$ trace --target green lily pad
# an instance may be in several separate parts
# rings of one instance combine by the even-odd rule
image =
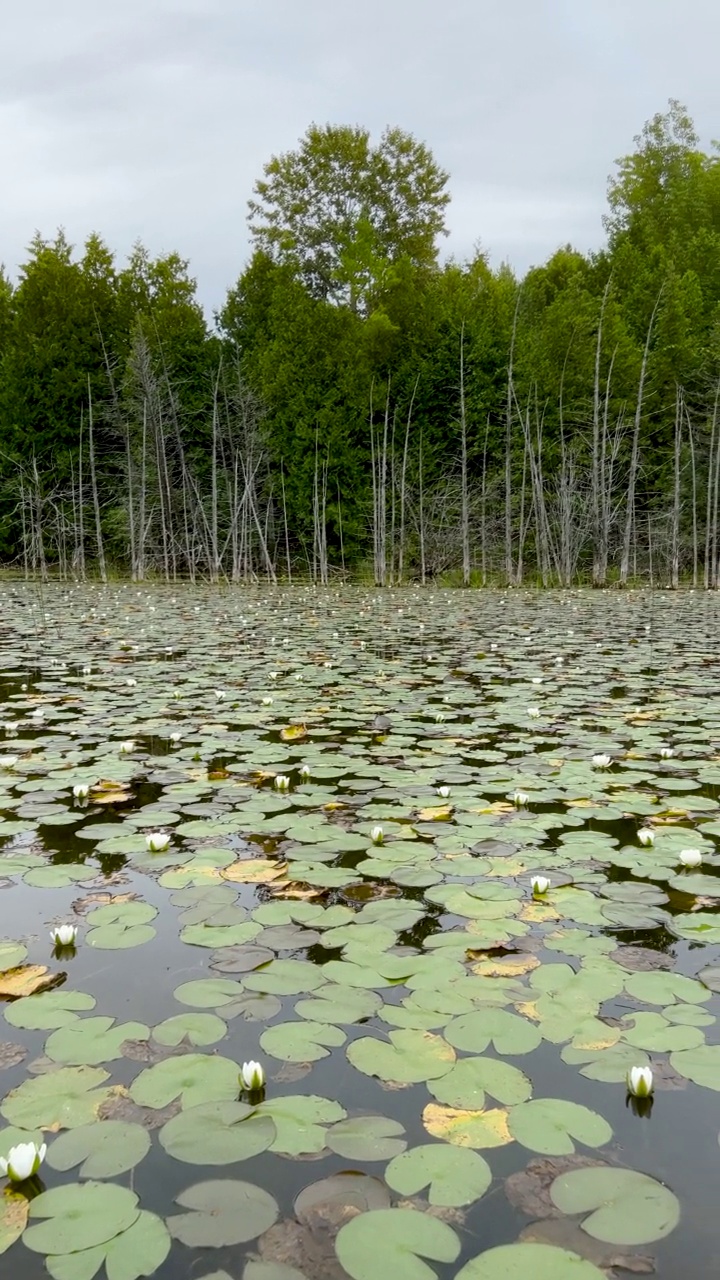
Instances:
[[[378,1280],[378,1248],[381,1241],[383,1264],[386,1272],[397,1280],[432,1280],[438,1273],[424,1260],[446,1264],[454,1262],[459,1255],[461,1246],[458,1236],[447,1224],[434,1217],[408,1209],[371,1210],[353,1218],[342,1227],[336,1239],[336,1252],[340,1262],[353,1280]]]
[[[550,1188],[551,1201],[565,1214],[589,1214],[582,1222],[583,1230],[596,1239],[617,1245],[634,1246],[665,1238],[674,1229],[680,1219],[680,1207],[676,1197],[668,1188],[645,1174],[631,1170],[605,1167],[591,1167],[567,1172],[555,1179]]]
[[[586,1280],[604,1280],[606,1273],[574,1252],[550,1245],[529,1243],[515,1243],[495,1247],[472,1259],[458,1272],[455,1280],[530,1280]]]
[[[23,1243],[34,1252],[52,1255],[77,1252],[103,1244],[133,1225],[139,1217],[138,1198],[133,1192],[114,1184],[87,1182],[82,1184],[69,1184],[43,1192],[31,1202],[30,1213],[31,1223],[23,1234]]]
[[[296,1021],[283,1023],[267,1029],[260,1037],[260,1044],[264,1051],[279,1059],[290,1062],[312,1062],[327,1057],[330,1049],[341,1046],[346,1041],[346,1034],[339,1028],[329,1023],[321,1023],[306,1021]]]
[[[270,1228],[277,1219],[279,1210],[276,1201],[266,1191],[248,1182],[224,1180],[215,1180],[196,1184],[179,1195],[175,1201],[191,1212],[168,1217],[167,1225],[171,1235],[189,1247],[202,1248],[221,1248],[248,1242]]]
[[[377,1076],[384,1080],[405,1083],[413,1083],[436,1079],[447,1074],[454,1065],[456,1058],[454,1050],[443,1038],[430,1032],[406,1029],[389,1032],[389,1043],[375,1038],[365,1037],[352,1041],[347,1050],[348,1059],[357,1069],[370,1076]]]
[[[10,1123],[22,1128],[71,1129],[90,1123],[96,1118],[99,1108],[108,1098],[110,1090],[99,1087],[109,1078],[107,1072],[98,1067],[76,1066],[61,1068],[48,1074],[28,1079],[5,1096],[0,1107],[0,1112]]]
[[[151,1142],[148,1132],[141,1125],[118,1121],[109,1120],[78,1127],[60,1135],[49,1145],[46,1160],[50,1167],[64,1172],[79,1165],[78,1177],[94,1179],[114,1177],[135,1167],[149,1151]]]
[[[134,1022],[116,1025],[112,1017],[94,1017],[90,1018],[78,1018],[52,1032],[45,1043],[45,1053],[53,1061],[68,1065],[96,1065],[122,1057],[122,1043],[127,1040],[147,1040],[151,1034],[149,1028],[143,1024]]]
[[[227,1024],[219,1017],[213,1014],[198,1012],[189,1012],[170,1017],[153,1029],[152,1036],[157,1043],[169,1046],[177,1046],[184,1042],[197,1046],[213,1045],[223,1039],[227,1032]]]
[[[295,1156],[319,1153],[325,1147],[328,1127],[345,1119],[346,1113],[339,1103],[316,1095],[289,1095],[282,1098],[266,1100],[257,1107],[258,1114],[271,1116],[276,1129],[276,1136],[271,1149],[286,1155]]]
[[[392,1158],[385,1172],[385,1178],[389,1186],[403,1196],[417,1194],[427,1187],[429,1204],[440,1206],[457,1207],[473,1203],[484,1195],[492,1180],[492,1172],[486,1160],[475,1151],[438,1143],[421,1145]]]
[[[93,1009],[96,1003],[95,998],[88,994],[63,989],[38,994],[20,999],[7,1006],[5,1010],[5,1019],[13,1026],[30,1030],[48,1030],[65,1026],[76,1020],[79,1014]]]
[[[498,1054],[523,1055],[533,1051],[541,1043],[542,1037],[537,1027],[516,1015],[502,1009],[489,1008],[463,1015],[449,1022],[445,1029],[445,1037],[456,1049],[480,1054],[492,1043]]]
[[[364,1161],[387,1160],[404,1151],[407,1144],[404,1137],[405,1130],[402,1124],[382,1116],[360,1116],[339,1121],[328,1132],[326,1141],[329,1149],[351,1161]]]
[[[187,1163],[224,1165],[251,1158],[270,1147],[277,1136],[276,1127],[270,1115],[257,1113],[254,1108],[241,1102],[211,1102],[184,1110],[165,1124],[160,1132],[160,1143],[170,1156]]]
[[[218,1055],[185,1054],[169,1058],[145,1069],[135,1078],[130,1087],[130,1097],[139,1105],[159,1109],[167,1106],[178,1097],[185,1109],[209,1102],[236,1101],[239,1090],[237,1064]]]
[[[516,1067],[500,1059],[488,1057],[471,1057],[458,1060],[449,1073],[439,1079],[428,1082],[428,1090],[438,1101],[457,1108],[483,1109],[486,1092],[498,1101],[506,1105],[514,1105],[528,1101],[532,1093],[532,1086],[528,1077]]]
[[[508,1126],[513,1137],[530,1150],[547,1155],[572,1154],[575,1150],[574,1139],[586,1146],[596,1148],[611,1140],[612,1129],[602,1116],[581,1105],[561,1099],[541,1098],[513,1107],[509,1113]]]

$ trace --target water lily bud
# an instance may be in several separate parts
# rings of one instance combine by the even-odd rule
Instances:
[[[610,755],[603,753],[599,753],[592,756],[592,765],[597,768],[608,768],[612,762],[612,759]]]
[[[129,687],[133,687],[137,686],[137,680],[133,677],[128,677],[125,684]]]
[[[521,790],[516,790],[511,794],[511,799],[514,804],[519,807],[525,807],[529,801],[529,794]]]
[[[261,700],[262,705],[267,706],[273,704],[273,698],[270,696],[264,696]]]
[[[659,754],[662,759],[671,759],[674,755],[674,749],[666,746],[667,747],[661,747]]]
[[[450,794],[450,787],[446,785],[442,785],[437,787],[437,795],[443,799],[447,799]]]
[[[65,924],[53,928],[50,932],[51,939],[56,946],[71,946],[75,944],[77,933],[77,927],[71,924]]]
[[[170,834],[162,831],[155,831],[147,834],[145,838],[148,851],[152,853],[157,853],[166,851],[170,844]]]
[[[381,825],[375,825],[370,832],[370,838],[373,844],[380,845],[384,842],[384,832]]]
[[[169,736],[169,741],[175,744],[179,743],[182,736],[180,732],[172,732]]]
[[[0,757],[0,769],[12,770],[18,761],[19,757],[15,755],[4,755]]]
[[[45,1143],[38,1147],[34,1142],[19,1144],[9,1150],[7,1158],[0,1157],[0,1172],[14,1182],[21,1182],[35,1175],[38,1171],[45,1157],[47,1147]]]
[[[279,774],[275,776],[274,783],[274,788],[281,792],[287,792],[290,788],[290,778],[286,775]]]
[[[654,843],[655,835],[652,829],[645,827],[638,830],[637,837],[640,842],[643,846],[652,846]]]
[[[239,1077],[242,1088],[248,1092],[256,1092],[262,1090],[265,1084],[265,1075],[263,1067],[260,1063],[252,1060],[243,1064],[239,1073]]]
[[[73,786],[72,791],[73,797],[77,800],[82,802],[88,799],[90,791],[90,785],[87,783],[78,783]]]
[[[132,753],[135,749],[135,744],[134,740],[127,740],[119,743],[119,752],[122,754],[127,754]]]
[[[88,676],[92,673],[92,668],[89,664],[85,664],[82,669],[82,673],[84,676]]]
[[[544,895],[548,891],[551,882],[547,877],[540,875],[536,875],[531,878],[531,885],[534,898]]]
[[[215,692],[215,697],[217,701],[223,701],[226,697],[226,693],[222,690],[217,689],[213,692]]]
[[[648,1067],[635,1066],[630,1069],[627,1074],[627,1087],[629,1092],[635,1097],[642,1098],[649,1097],[653,1091],[653,1075],[652,1070]]]
[[[306,781],[310,778],[311,774],[311,770],[309,764],[303,764],[300,768],[299,773],[302,780]]]
[[[696,868],[702,864],[702,853],[699,849],[693,848],[680,851],[679,860],[684,867],[691,868]]]
[[[540,708],[536,706],[532,706],[527,709],[527,713],[530,718],[535,719],[540,718]]]

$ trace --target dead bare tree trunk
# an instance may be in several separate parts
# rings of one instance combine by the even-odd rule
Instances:
[[[643,400],[651,338],[655,319],[663,291],[662,286],[655,303],[648,327],[640,371],[627,487],[625,523],[619,580],[622,587],[627,584],[629,572],[633,529],[635,522],[635,494],[639,460],[639,444],[643,405]]]
[[[464,359],[464,321],[461,327],[460,344],[460,415],[461,437],[461,535],[462,557],[462,579],[464,588],[470,586],[470,545],[469,522],[468,487],[467,432],[467,424],[465,390]]]
[[[99,570],[102,583],[107,583],[107,578],[98,490],[95,463],[92,398],[90,377],[88,375],[88,405],[89,409],[88,432],[88,445],[92,495],[95,519],[96,537]]]
[[[520,299],[520,294],[518,291],[513,321],[508,367],[506,411],[505,454],[505,574],[508,586],[512,586],[514,580],[512,523],[512,408],[514,396],[513,374],[514,364],[514,355]]]
[[[612,280],[608,280],[603,295],[600,311],[596,344],[593,396],[592,461],[591,483],[593,562],[593,586],[604,585],[604,577],[599,559],[601,532],[601,447],[600,443],[601,425],[600,400],[600,372],[604,315]]]
[[[681,465],[682,421],[684,409],[684,400],[682,388],[678,387],[676,391],[676,405],[674,439],[674,466],[673,501],[671,525],[671,585],[673,589],[677,589],[679,585],[680,537],[681,491]]]

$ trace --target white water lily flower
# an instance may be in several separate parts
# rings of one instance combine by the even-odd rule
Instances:
[[[92,668],[89,664],[85,664],[82,669],[82,674],[85,676],[89,676],[92,672]]]
[[[182,737],[181,733],[176,731],[169,734],[169,741],[175,744],[179,743]]]
[[[671,759],[674,755],[674,749],[670,747],[665,746],[660,748],[659,754],[662,759]]]
[[[2,755],[0,758],[0,768],[7,770],[12,770],[18,761],[19,757],[15,755]]]
[[[442,712],[436,712],[435,719],[436,723],[441,723],[445,721],[445,714]]]
[[[125,684],[129,687],[137,687],[137,679],[133,677],[128,677]]]
[[[612,762],[611,756],[605,753],[598,753],[592,756],[592,765],[597,768],[608,768]]]
[[[517,790],[512,793],[510,798],[515,805],[519,807],[523,807],[527,805],[529,801],[529,794],[521,790]]]
[[[269,678],[272,680],[276,680],[279,676],[279,672],[277,671],[271,671],[267,674],[269,674]]]
[[[285,792],[289,791],[290,787],[290,778],[286,775],[279,774],[275,776],[274,782],[274,786],[278,791]]]
[[[123,754],[132,753],[135,749],[135,740],[125,740],[119,744],[119,752]]]
[[[528,716],[533,719],[540,718],[540,708],[536,706],[528,707],[527,712]]]
[[[382,845],[384,838],[384,832],[381,825],[375,825],[370,832],[370,838],[373,843],[377,845]]]
[[[679,860],[684,867],[691,868],[696,868],[702,864],[702,853],[700,849],[693,848],[680,851]]]
[[[0,1157],[0,1172],[14,1182],[21,1182],[35,1175],[38,1171],[45,1157],[47,1147],[45,1143],[38,1147],[35,1143],[31,1142],[13,1146],[9,1151],[7,1158]]]
[[[450,787],[447,785],[442,785],[437,787],[436,791],[438,796],[444,799],[448,798],[450,794]]]
[[[640,842],[643,846],[652,846],[654,843],[655,835],[652,829],[645,827],[638,830],[637,837]]]
[[[261,704],[267,706],[273,704],[273,698],[270,696],[266,696],[261,699]]]
[[[543,678],[541,677],[533,677],[531,681],[531,683],[535,685],[539,685],[543,682]]]
[[[628,1090],[634,1097],[643,1098],[649,1097],[653,1091],[653,1074],[650,1067],[635,1066],[630,1069],[627,1074],[627,1086]]]
[[[162,831],[155,831],[147,834],[145,838],[147,847],[149,852],[154,853],[164,852],[169,847],[171,838],[169,833]]]
[[[71,946],[75,944],[77,933],[77,926],[70,924],[55,926],[50,932],[51,939],[55,945],[64,946]]]
[[[255,1092],[263,1089],[265,1082],[265,1074],[262,1065],[258,1062],[252,1060],[247,1062],[243,1063],[239,1074],[239,1078],[243,1089],[249,1092]]]
[[[540,875],[536,875],[531,878],[531,884],[533,895],[536,897],[544,895],[548,891],[551,882],[547,877]]]
[[[78,783],[73,786],[72,791],[73,797],[77,800],[82,802],[88,799],[90,792],[90,784],[86,783]]]
[[[215,697],[217,701],[223,701],[226,697],[226,693],[222,690],[217,689],[213,692],[215,692]]]
[[[311,774],[311,770],[309,764],[303,764],[300,768],[299,773],[302,780],[306,781],[310,778]]]
[[[2,725],[4,730],[7,735],[16,736],[18,733],[18,729],[17,725],[13,722],[7,722]]]

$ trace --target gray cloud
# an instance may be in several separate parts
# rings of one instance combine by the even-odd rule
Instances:
[[[709,0],[555,0],[325,0],[62,0],[29,0],[3,14],[5,59],[0,87],[0,257],[14,273],[35,228],[50,236],[60,224],[78,245],[94,229],[123,257],[138,236],[153,253],[174,248],[189,258],[207,308],[218,306],[247,256],[246,202],[268,156],[292,148],[312,120],[361,123],[378,132],[390,122],[425,140],[452,177],[447,250],[462,258],[479,242],[495,262],[508,259],[521,272],[569,240],[583,250],[600,245],[607,174],[648,117],[676,96],[686,103],[706,144],[717,129],[715,52],[720,38],[720,8]]]

